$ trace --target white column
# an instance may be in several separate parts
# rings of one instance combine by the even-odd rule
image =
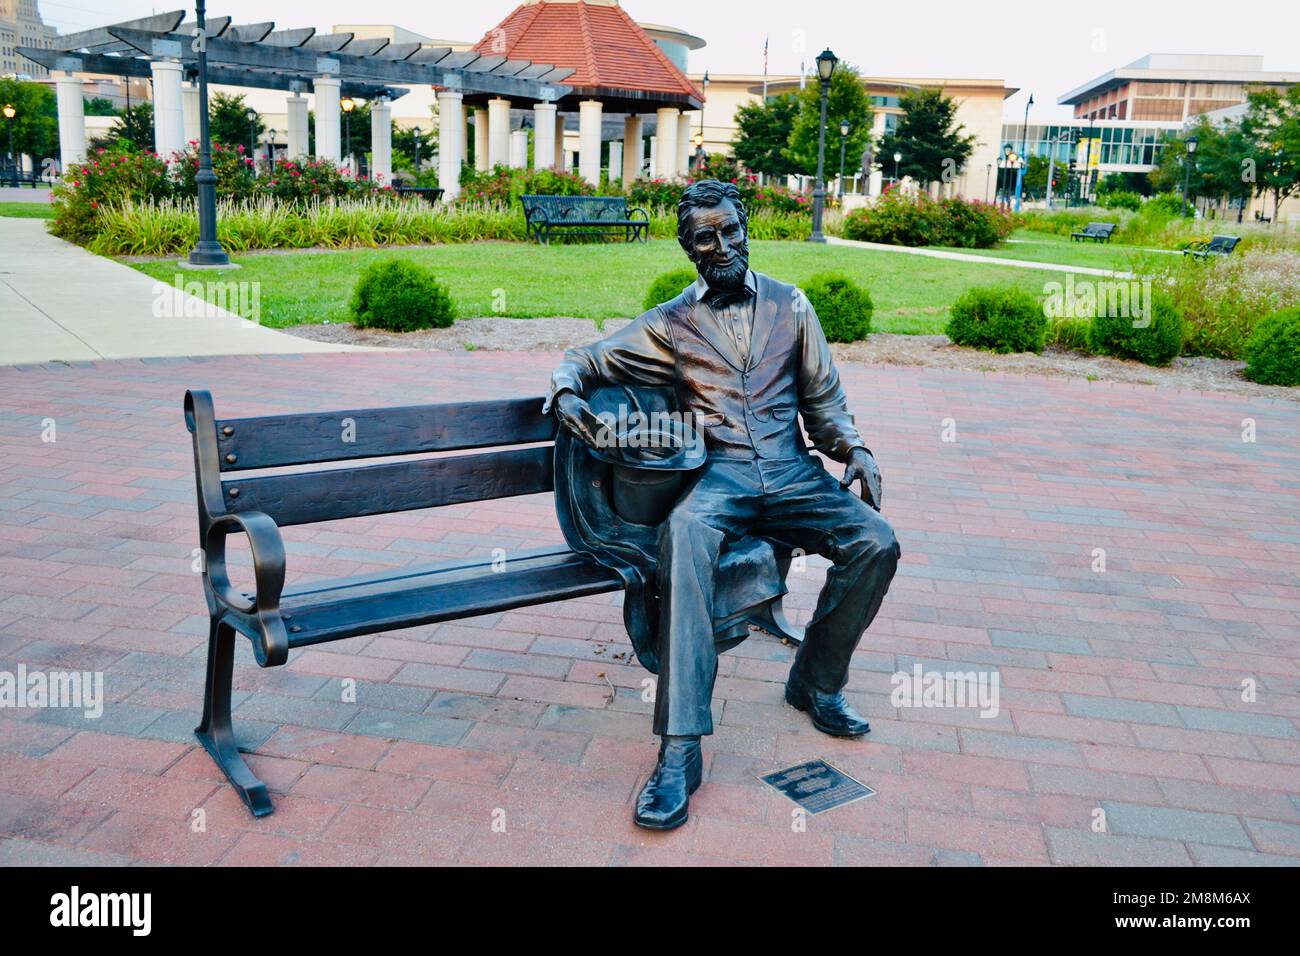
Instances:
[[[509,160],[510,118],[510,100],[498,97],[489,100],[488,119],[488,169],[497,165],[507,165]]]
[[[528,164],[528,130],[522,129],[511,130],[510,141],[509,164],[511,168],[526,168]]]
[[[659,108],[657,112],[657,130],[653,176],[660,178],[671,178],[675,175],[677,156],[678,122],[680,111],[676,108]]]
[[[601,159],[602,105],[600,100],[583,100],[580,104],[579,131],[579,175],[593,185],[598,185],[600,180]]]
[[[439,117],[439,160],[438,171],[439,185],[444,191],[444,200],[451,200],[459,194],[459,179],[464,153],[464,116],[461,92],[443,89],[437,93]]]
[[[86,154],[86,140],[84,116],[84,105],[81,80],[68,72],[56,78],[56,97],[60,150],[60,167],[64,172],[71,164],[84,162]]]
[[[618,180],[621,176],[623,165],[623,143],[620,141],[611,141],[609,147],[608,174],[611,180]]]
[[[642,160],[644,149],[642,138],[642,121],[640,116],[634,114],[625,117],[623,163],[622,179],[625,187],[637,179],[641,175]]]
[[[340,81],[334,77],[321,76],[314,79],[315,107],[315,158],[328,160],[336,164],[340,162],[341,125],[340,112]]]
[[[489,117],[487,109],[475,108],[474,112],[475,120],[474,125],[475,147],[475,169],[481,171],[488,169],[489,141]]]
[[[183,131],[186,144],[199,141],[200,135],[199,94],[197,83],[185,83],[182,88]]]
[[[652,136],[648,138],[648,146],[649,176],[653,178],[657,177],[658,163],[658,140],[657,136]]]
[[[180,63],[172,60],[155,60],[150,63],[153,82],[154,130],[154,144],[156,153],[169,160],[173,153],[183,151],[185,147],[184,118],[181,88],[182,84],[182,68]]]
[[[286,98],[287,112],[287,135],[288,139],[287,158],[291,160],[297,160],[307,155],[309,151],[308,110],[308,99],[299,93],[295,93]]]
[[[385,97],[379,97],[371,102],[371,150],[372,154],[370,175],[372,179],[384,185],[390,184],[392,177],[392,143],[391,102]]]
[[[566,161],[565,136],[565,119],[557,113],[555,124],[555,154],[554,165],[556,169],[568,171],[569,167]]]
[[[556,131],[556,117],[557,107],[555,103],[541,102],[534,105],[534,169],[540,169],[553,166],[556,153],[555,139]]]
[[[683,112],[678,118],[676,165],[678,175],[685,177],[689,174],[689,165],[692,148],[691,138],[692,134],[691,125],[691,116]]]

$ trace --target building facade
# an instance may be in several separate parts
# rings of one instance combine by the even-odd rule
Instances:
[[[49,79],[49,71],[45,68],[19,56],[16,51],[17,46],[28,46],[49,48],[56,33],[53,27],[44,24],[38,8],[37,0],[0,0],[0,75],[35,80]]]

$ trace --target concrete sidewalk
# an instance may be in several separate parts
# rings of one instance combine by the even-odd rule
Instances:
[[[217,309],[135,270],[49,235],[44,220],[0,218],[0,366],[47,362],[175,356],[306,353],[370,350],[360,347],[310,341],[259,326],[223,310]],[[213,273],[178,269],[190,281],[214,281]],[[237,271],[220,280],[239,282]]]
[[[847,239],[827,235],[828,244],[944,259],[981,264],[988,264],[1056,272],[1071,272],[1117,279],[1130,279],[1134,276],[1131,272],[1110,270],[1092,267],[986,256],[929,248],[902,246]]]

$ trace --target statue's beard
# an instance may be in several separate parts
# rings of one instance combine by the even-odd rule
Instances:
[[[708,260],[696,264],[698,272],[711,289],[733,291],[741,288],[744,284],[748,268],[747,250],[735,250],[730,263],[724,266],[720,266]]]

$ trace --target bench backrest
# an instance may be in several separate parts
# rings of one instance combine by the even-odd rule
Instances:
[[[619,196],[521,195],[520,199],[526,220],[532,221],[540,211],[547,220],[554,222],[572,221],[581,222],[618,221],[627,218],[627,198]]]
[[[418,509],[552,491],[555,419],[541,413],[542,397],[532,398],[226,419],[216,419],[210,393],[192,389],[185,397],[185,421],[193,436],[202,532],[213,517],[224,513],[263,512],[283,526]],[[496,451],[242,477],[231,473],[353,460],[490,448]]]
[[[1085,229],[1084,232],[1089,234],[1108,235],[1115,229],[1115,225],[1110,223],[1094,222],[1090,222]]]
[[[1240,236],[1228,235],[1214,235],[1207,247],[1207,251],[1228,253],[1232,251],[1240,240]]]

